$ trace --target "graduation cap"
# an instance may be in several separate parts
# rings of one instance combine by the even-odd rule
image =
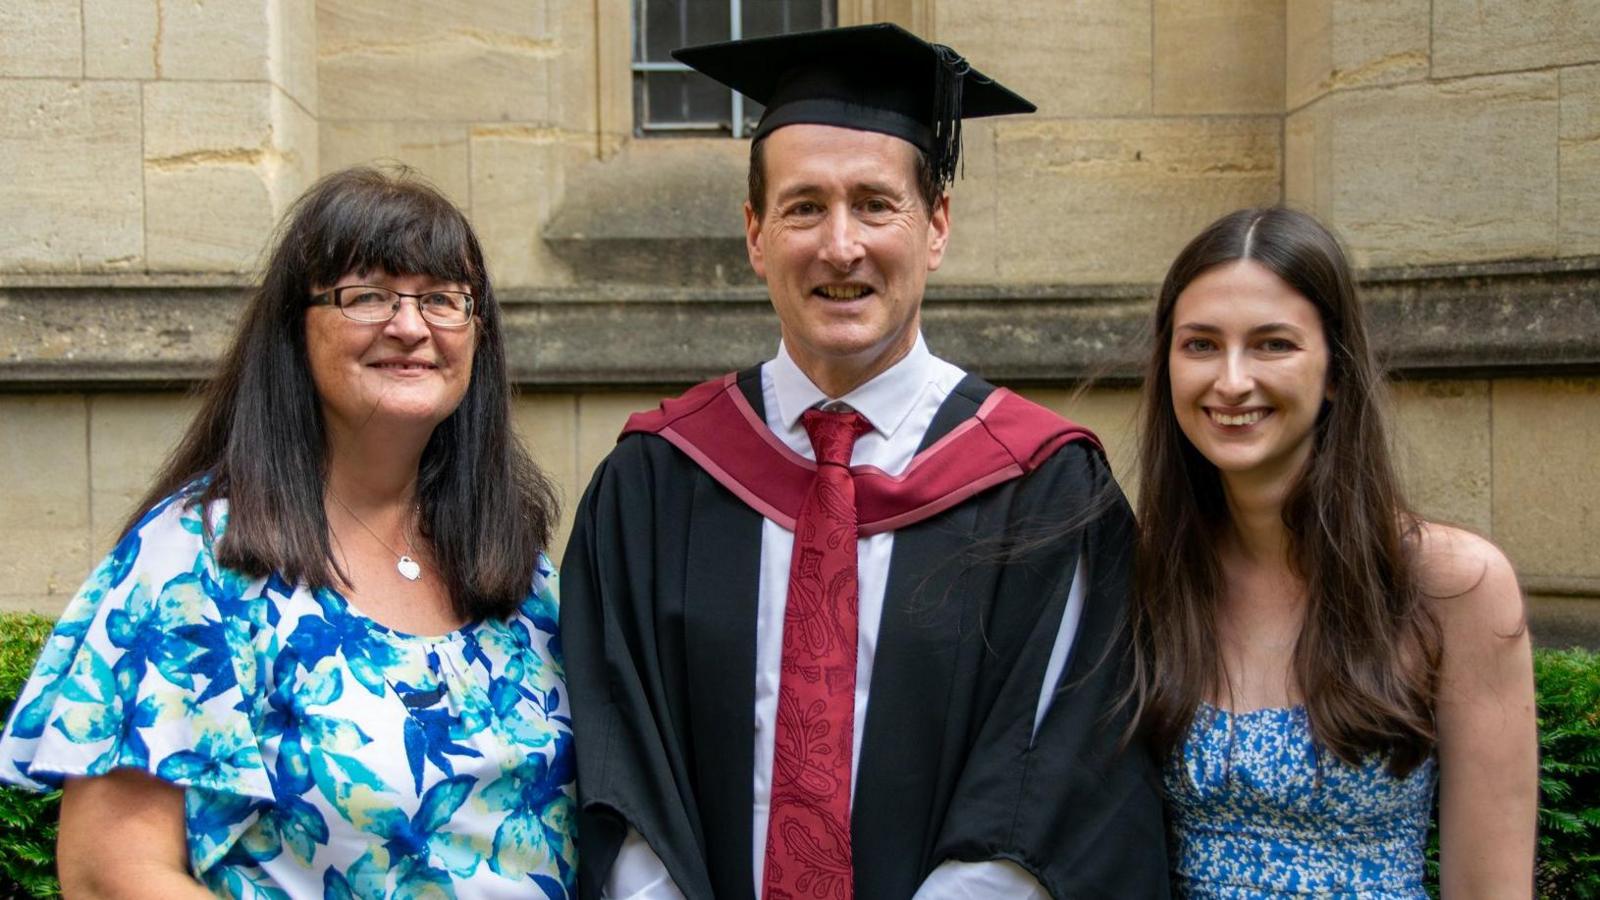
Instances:
[[[781,126],[801,123],[822,124],[889,134],[912,143],[928,155],[939,184],[948,184],[956,174],[961,146],[961,119],[1035,111],[1035,105],[971,67],[960,55],[947,46],[927,42],[896,25],[886,23],[730,41],[673,50],[672,57],[766,107],[754,136],[757,141]]]

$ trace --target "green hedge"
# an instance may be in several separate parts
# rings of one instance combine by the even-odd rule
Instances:
[[[1537,879],[1542,900],[1600,900],[1600,655],[1581,650],[1535,651],[1534,664],[1538,695],[1539,740],[1541,753],[1538,862]]]
[[[1541,756],[1541,793],[1538,880],[1542,900],[1600,900],[1600,654],[1577,650],[1535,652]],[[59,792],[41,796],[14,788],[0,788],[0,897],[59,897],[53,870]],[[49,620],[36,616],[0,615],[0,718],[7,715],[52,625]]]
[[[0,787],[0,897],[60,897],[59,886],[54,876],[54,851],[59,791],[40,796],[18,788]],[[41,647],[51,632],[53,621],[36,615],[0,615],[0,718],[8,718],[16,697],[27,678]]]

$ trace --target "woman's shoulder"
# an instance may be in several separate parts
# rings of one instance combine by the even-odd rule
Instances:
[[[543,549],[538,554],[532,581],[531,593],[547,593],[554,594],[558,593],[558,584],[559,578],[556,566]]]
[[[152,539],[172,540],[180,542],[194,541],[204,545],[212,543],[226,527],[228,515],[228,504],[226,498],[206,498],[203,482],[197,481],[186,486],[158,501],[140,515],[122,536],[119,542],[134,538],[142,543]]]
[[[207,517],[226,514],[181,492],[152,506],[119,541],[67,605],[20,695],[0,748],[0,778],[37,787],[58,785],[63,776],[98,775],[120,767],[140,768],[174,783],[271,797],[246,717],[244,691],[256,689],[252,659],[236,614],[248,605],[244,582],[216,569],[208,547]]]
[[[1525,614],[1524,603],[1512,564],[1503,551],[1488,539],[1469,530],[1451,525],[1419,521],[1416,530],[1416,561],[1418,582],[1423,596],[1448,633],[1462,626],[1474,629],[1485,625],[1497,633],[1510,635],[1523,628]]]
[[[149,583],[212,567],[212,546],[226,519],[225,503],[202,503],[197,492],[185,489],[163,499],[144,511],[119,538],[91,572],[80,590],[64,611],[60,620],[67,622],[94,614],[107,594],[130,582]]]
[[[559,600],[559,578],[556,568],[543,550],[538,555],[534,571],[531,576],[529,589],[512,614],[512,618],[529,622],[538,630],[554,633],[558,616]]]

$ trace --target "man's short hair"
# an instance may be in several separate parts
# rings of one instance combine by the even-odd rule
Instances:
[[[918,192],[923,201],[925,210],[931,214],[942,196],[944,188],[935,171],[928,153],[913,145],[915,155],[914,174]],[[763,136],[751,143],[748,176],[748,201],[759,218],[764,218],[765,206],[764,144],[767,137]]]

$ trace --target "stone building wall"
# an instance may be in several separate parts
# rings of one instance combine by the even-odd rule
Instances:
[[[1580,0],[1545,0],[1492,4],[1466,0],[1402,0],[1380,3],[1317,0],[1288,3],[1288,57],[1285,129],[1285,197],[1336,224],[1364,263],[1383,266],[1490,259],[1576,257],[1600,253],[1600,87],[1600,6]]]
[[[89,3],[72,0],[8,0],[0,6],[0,159],[8,172],[0,196],[7,214],[0,246],[0,272],[79,274],[238,272],[250,269],[279,214],[317,175],[316,17],[309,5],[288,0],[200,3],[129,0]]]
[[[1534,260],[1547,271],[1594,270],[1600,249],[1600,17],[1600,5],[1580,0],[1480,3],[1475,0],[1289,0],[1287,8],[1283,199],[1334,224],[1362,266],[1399,267],[1507,259]],[[1516,563],[1544,632],[1597,635],[1593,600],[1600,592],[1600,454],[1600,382],[1592,377],[1593,349],[1585,355],[1592,365],[1552,365],[1547,378],[1468,378],[1408,387],[1400,394],[1408,431],[1425,422],[1453,430],[1446,441],[1423,447],[1413,464],[1435,472],[1412,490],[1422,509],[1491,534]],[[1584,333],[1596,300],[1591,289],[1573,289],[1574,302],[1550,311],[1572,335]],[[1543,341],[1523,352],[1525,363],[1561,355]],[[1434,339],[1443,346],[1461,338],[1448,329]],[[1463,359],[1450,375],[1476,374]],[[1456,325],[1465,331],[1480,323],[1470,316]]]
[[[421,170],[467,211],[480,232],[506,306],[521,430],[573,502],[627,413],[692,380],[769,354],[777,330],[744,258],[740,211],[747,144],[725,139],[638,139],[633,137],[629,0],[211,0],[0,0],[0,170],[0,298],[0,608],[58,609],[104,548],[195,405],[182,390],[202,379],[228,332],[276,219],[313,177],[353,163],[397,159]],[[1484,4],[1469,0],[1071,0],[1013,0],[1002,15],[978,0],[838,0],[840,23],[892,20],[954,46],[1041,107],[1035,116],[967,124],[964,178],[954,187],[954,247],[931,287],[927,331],[939,352],[1085,421],[1108,437],[1118,474],[1128,475],[1140,325],[1165,264],[1200,226],[1238,206],[1286,201],[1317,213],[1343,236],[1362,268],[1381,339],[1398,373],[1399,451],[1414,498],[1425,512],[1491,534],[1513,558],[1534,601],[1536,635],[1600,643],[1600,327],[1600,6],[1579,0]],[[1102,386],[1078,397],[1069,388],[1086,375]]]

